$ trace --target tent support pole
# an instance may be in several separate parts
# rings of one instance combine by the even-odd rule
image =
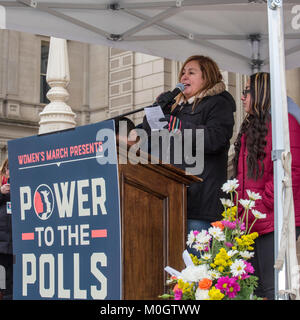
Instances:
[[[284,128],[283,126],[284,112],[287,113],[286,81],[285,76],[284,36],[283,29],[283,22],[282,5],[281,1],[269,0],[268,3],[268,21],[269,43],[270,68],[271,80],[271,106],[272,128],[272,142],[273,154],[280,150],[285,150],[284,143]],[[280,156],[273,157],[274,179],[274,260],[275,258],[274,265],[277,258],[280,245],[280,234],[283,222],[283,212],[282,183],[284,176],[284,172]],[[274,280],[275,298],[277,300],[286,298],[279,295],[279,290],[286,290],[286,258],[283,268],[274,272],[275,278]]]

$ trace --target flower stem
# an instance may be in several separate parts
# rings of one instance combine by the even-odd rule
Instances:
[[[248,209],[244,208],[244,212],[242,217],[241,224],[244,222],[244,219],[246,215],[247,210]]]
[[[246,219],[246,231],[245,229],[247,235],[248,225],[248,219],[249,213],[248,215],[249,208],[247,208]]]
[[[237,217],[238,215],[238,192],[235,191],[236,197],[236,203],[237,213]]]
[[[250,232],[253,226],[257,220],[257,218],[255,218],[255,219],[251,225],[249,229],[248,234],[250,234]]]

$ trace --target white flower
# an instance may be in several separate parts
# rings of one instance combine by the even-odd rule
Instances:
[[[208,294],[209,290],[203,290],[199,288],[198,287],[195,293],[195,299],[198,300],[207,300],[209,299],[209,295]]]
[[[246,191],[248,195],[249,199],[254,201],[257,200],[262,199],[259,193],[251,192],[250,190],[246,190]]]
[[[195,240],[195,235],[193,230],[192,229],[188,235],[188,239],[186,243],[190,248]]]
[[[196,241],[197,243],[206,244],[210,241],[211,237],[207,231],[206,230],[202,230],[202,231],[198,233],[196,237]]]
[[[252,200],[248,200],[240,199],[239,201],[242,206],[246,209],[250,209],[255,206],[255,202]]]
[[[246,267],[246,265],[242,259],[238,259],[234,261],[234,262],[230,267],[231,272],[233,276],[239,276],[247,272],[244,270]]]
[[[220,241],[224,241],[225,239],[225,235],[221,229],[217,227],[212,227],[208,229],[209,234],[211,234],[216,240]]]
[[[208,253],[204,253],[206,254],[201,255],[201,258],[205,260],[207,260],[211,259],[212,255]]]
[[[234,255],[238,253],[238,251],[236,250],[229,250],[227,253],[227,254],[229,257],[233,257]]]
[[[220,199],[223,206],[229,208],[229,207],[233,207],[234,205],[234,204],[231,200],[223,198]]]
[[[239,253],[241,257],[247,260],[248,259],[252,258],[254,256],[254,252],[244,251],[242,251]]]
[[[208,273],[212,280],[213,279],[217,279],[221,277],[221,273],[214,269],[212,269],[208,271]]]
[[[266,214],[264,214],[258,211],[259,210],[252,209],[252,213],[256,219],[262,219],[266,218]]]
[[[197,282],[204,278],[209,278],[209,276],[207,272],[207,265],[205,264],[201,265],[197,265],[199,266],[191,265],[187,266],[181,273],[182,280],[186,281],[187,282]]]
[[[229,180],[225,183],[223,185],[221,188],[223,192],[229,193],[235,191],[238,187],[239,186],[238,181],[237,179],[232,179],[234,180]]]
[[[193,246],[193,248],[197,250],[198,251],[204,251],[207,246],[207,245],[200,243],[195,243]]]

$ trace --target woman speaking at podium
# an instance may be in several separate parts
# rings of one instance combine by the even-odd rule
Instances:
[[[227,170],[228,152],[233,131],[234,121],[235,102],[232,96],[225,89],[225,85],[222,79],[222,75],[217,64],[211,58],[199,55],[195,55],[188,58],[184,63],[179,73],[178,81],[184,85],[184,90],[177,95],[174,100],[174,92],[169,91],[161,94],[156,101],[161,107],[165,117],[161,120],[169,123],[164,127],[171,131],[179,131],[184,135],[184,129],[192,129],[192,137],[195,137],[195,133],[197,129],[204,129],[204,168],[201,174],[197,175],[204,181],[191,184],[188,190],[187,216],[188,220],[188,231],[207,229],[212,221],[220,219],[223,208],[219,199],[222,195],[221,186],[227,179]],[[143,127],[149,134],[151,130],[145,116],[143,123]],[[181,165],[173,164],[183,169],[187,167],[185,160]]]

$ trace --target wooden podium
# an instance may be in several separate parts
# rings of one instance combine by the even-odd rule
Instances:
[[[200,179],[194,176],[185,175],[185,172],[171,165],[161,164],[151,164],[149,154],[143,154],[149,160],[148,164],[131,164],[129,160],[127,164],[119,164],[119,177],[121,216],[122,252],[122,259],[123,299],[156,299],[167,290],[166,285],[167,275],[164,270],[164,266],[170,266],[180,271],[184,266],[182,254],[186,246],[186,231],[187,185]],[[118,148],[119,159],[125,159],[127,155],[126,150]]]

